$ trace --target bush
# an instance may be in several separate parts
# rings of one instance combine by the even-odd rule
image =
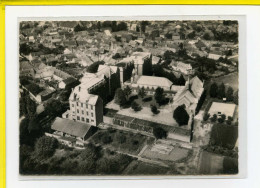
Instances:
[[[224,121],[223,118],[218,118],[218,122],[221,123],[225,122]]]
[[[144,102],[148,102],[152,100],[152,97],[146,97],[141,100]]]
[[[157,127],[153,129],[153,133],[156,138],[159,139],[166,138],[167,137],[167,133],[164,129],[160,127]]]
[[[112,140],[111,136],[107,135],[104,135],[101,140],[103,140],[101,141],[105,144],[108,144],[112,142]]]
[[[136,102],[134,100],[131,104],[131,108],[136,112],[141,110],[141,106]]]
[[[215,113],[211,118],[211,122],[216,122],[217,118],[217,115]]]
[[[159,111],[156,106],[157,105],[151,105],[151,112],[154,114],[158,114],[159,112]]]

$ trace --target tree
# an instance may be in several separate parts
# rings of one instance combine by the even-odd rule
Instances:
[[[96,73],[98,69],[99,65],[104,65],[105,62],[103,61],[98,61],[93,63],[87,68],[87,72],[92,73]]]
[[[93,144],[90,143],[86,145],[84,150],[81,152],[79,156],[83,159],[81,160],[94,160],[94,161],[100,158],[101,156],[101,148],[99,147],[97,147]]]
[[[229,116],[228,115],[228,120],[233,121],[233,117]]]
[[[118,53],[117,53],[113,56],[112,57],[113,59],[117,59],[121,58],[120,54]]]
[[[223,120],[223,122],[226,118],[226,115],[224,114],[222,114],[221,117]]]
[[[25,43],[21,43],[23,44],[20,44],[19,51],[20,54],[29,55],[32,50],[30,46]]]
[[[218,122],[221,123],[225,122],[224,121],[223,118],[218,118]]]
[[[225,86],[223,82],[222,82],[220,86],[219,85],[218,94],[218,98],[221,99],[225,98],[226,96],[225,90]]]
[[[211,118],[211,122],[216,122],[217,118],[217,115],[215,113]]]
[[[58,140],[52,137],[42,136],[44,137],[40,137],[36,142],[35,147],[35,153],[37,157],[42,159],[43,158],[51,157],[54,153],[58,146]]]
[[[74,27],[74,32],[77,32],[85,30],[86,29],[78,24]]]
[[[126,97],[124,91],[120,88],[119,87],[116,91],[115,95],[114,99],[115,97],[115,103],[119,104],[120,106],[124,106],[126,103],[127,102]]]
[[[129,95],[131,95],[132,91],[132,90],[129,86],[126,86],[125,90],[124,88],[124,92],[128,100]]]
[[[127,30],[127,24],[124,22],[120,22],[117,26],[117,31],[120,31],[125,30],[123,31]]]
[[[193,38],[197,35],[195,35],[195,31],[194,31],[190,33],[186,36],[190,39],[195,39]]]
[[[159,127],[155,127],[153,130],[153,133],[156,138],[156,139],[160,139],[165,138],[167,137],[167,133],[163,128]]]
[[[157,105],[151,105],[151,112],[155,115],[156,113],[157,115],[159,111],[158,110],[156,106]]]
[[[226,123],[229,125],[231,125],[232,122],[228,119],[227,121],[226,119]]]
[[[173,114],[173,117],[179,125],[179,126],[186,125],[187,125],[189,120],[189,116],[185,108],[185,105],[180,105],[182,106],[178,106],[175,110]]]
[[[98,32],[100,32],[101,26],[101,22],[99,20],[97,23],[97,28]]]
[[[205,33],[203,36],[204,39],[206,40],[210,40],[211,38],[209,34],[210,33]]]
[[[164,99],[164,92],[163,88],[159,87],[157,88],[156,88],[154,96],[155,99],[158,104],[161,104]]]
[[[209,119],[210,115],[207,113],[205,113],[203,117],[203,120],[206,121]]]
[[[141,28],[142,32],[146,33],[145,32],[147,24],[148,26],[148,21],[141,21]]]
[[[211,84],[210,89],[210,97],[215,98],[217,97],[218,93],[218,86],[216,82],[215,82]]]
[[[239,100],[239,96],[238,89],[234,94],[233,98],[233,102],[238,105]]]
[[[65,105],[61,103],[60,100],[57,100],[53,99],[49,101],[48,102],[45,107],[45,111],[51,116],[58,116],[62,114],[62,113],[66,111],[67,108],[64,106]]]
[[[146,92],[143,86],[141,89],[140,88],[138,94],[142,99],[146,96]]]
[[[227,101],[233,101],[233,88],[232,87],[228,87],[227,93],[226,98],[227,96]]]
[[[131,104],[131,108],[136,112],[141,110],[141,106],[135,101],[134,100]]]
[[[39,120],[36,116],[34,117],[30,120],[28,127],[28,130],[30,134],[39,135],[40,133],[41,128],[40,125]]]
[[[163,59],[166,60],[171,60],[174,56],[174,52],[173,52],[169,50],[165,51],[165,53],[163,55]]]

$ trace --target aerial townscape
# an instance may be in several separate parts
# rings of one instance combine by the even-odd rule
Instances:
[[[126,176],[149,175],[211,175],[238,174],[238,152],[239,154],[238,133],[238,22],[233,20],[209,20],[137,21],[128,20],[116,21],[52,21],[21,21],[19,31],[19,134],[20,147],[19,170],[21,175],[83,175],[87,176],[110,175]]]

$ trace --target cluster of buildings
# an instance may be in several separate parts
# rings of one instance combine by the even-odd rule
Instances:
[[[186,76],[186,85],[175,85],[167,78],[153,76],[153,65],[160,65],[163,61],[163,55],[165,51],[179,52],[181,43],[190,57],[207,57],[216,60],[226,56],[225,52],[231,49],[235,60],[238,46],[231,42],[223,42],[203,39],[202,34],[206,31],[210,33],[212,25],[206,22],[170,22],[152,21],[145,26],[145,32],[141,26],[141,22],[134,21],[128,22],[126,30],[112,32],[111,27],[98,27],[96,22],[65,21],[57,22],[28,22],[21,24],[20,37],[20,43],[29,45],[31,50],[28,56],[21,53],[20,68],[20,76],[29,76],[37,81],[22,84],[32,95],[35,100],[39,103],[50,98],[56,90],[71,89],[69,100],[69,109],[59,118],[58,116],[52,126],[55,136],[69,145],[82,143],[89,135],[90,130],[103,122],[103,109],[109,99],[113,98],[117,88],[124,88],[128,85],[136,95],[142,87],[148,95],[154,95],[156,89],[160,87],[164,89],[164,94],[171,99],[173,110],[183,104],[190,117],[194,115],[198,104],[204,90],[204,82],[195,76],[195,71],[191,64],[180,60],[170,62],[168,71]],[[152,132],[152,122],[116,114],[113,120],[115,124],[150,133]],[[170,136],[189,143],[192,130],[175,127],[169,127]],[[104,62],[99,64],[97,72],[93,73],[87,72],[86,68],[95,62]],[[226,26],[227,32],[234,32],[231,27]],[[86,28],[81,31],[75,31],[75,27]],[[29,90],[36,87],[31,84],[38,85],[38,90]],[[162,23],[165,27],[159,27]]]

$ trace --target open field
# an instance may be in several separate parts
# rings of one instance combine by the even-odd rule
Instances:
[[[214,124],[212,128],[211,135],[211,143],[215,145],[217,145],[231,149],[233,149],[235,145],[238,138],[238,127],[236,126],[232,126],[220,124]]]
[[[90,138],[90,142],[94,142],[95,144],[99,144],[104,145],[109,148],[111,147],[112,149],[120,151],[131,154],[136,155],[140,152],[144,145],[150,142],[153,138],[145,136],[140,134],[136,134],[134,135],[133,133],[116,130],[110,129],[112,130],[101,130],[99,131]]]
[[[224,156],[221,156],[214,154],[203,151],[201,154],[200,158],[199,169],[200,174],[214,175],[221,174],[223,171],[223,166]]]

